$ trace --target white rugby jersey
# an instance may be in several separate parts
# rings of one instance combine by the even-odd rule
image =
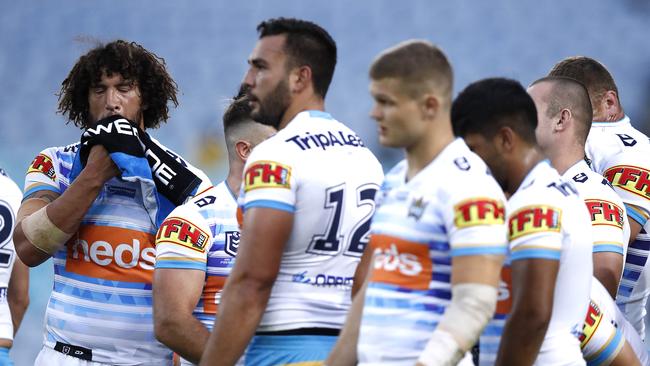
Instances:
[[[609,365],[622,348],[626,340],[630,345],[643,366],[649,365],[650,361],[645,345],[634,328],[626,319],[605,288],[596,278],[592,278],[592,282],[590,298],[590,305],[580,337],[582,353],[589,366]]]
[[[13,240],[13,232],[16,222],[16,215],[20,206],[21,194],[19,187],[0,169],[0,339],[13,339],[13,325],[10,311],[7,299],[7,291],[14,263],[16,259],[16,255]]]
[[[650,144],[648,137],[634,128],[627,117],[617,122],[593,122],[587,141],[586,148],[587,157],[591,160],[591,168],[598,173],[603,175],[612,185],[625,204],[628,216],[643,226],[639,234],[628,248],[623,275],[618,291],[616,302],[628,319],[635,327],[643,340],[645,336],[645,326],[646,304],[650,291],[650,275],[648,257],[650,250],[650,225],[648,221],[650,213]]]
[[[92,361],[117,365],[158,365],[171,363],[171,351],[155,340],[153,329],[151,286],[156,254],[154,246],[156,227],[144,206],[140,184],[112,177],[104,186],[82,220],[78,231],[65,246],[53,256],[54,272],[54,282],[45,317],[45,345],[53,349],[58,342],[92,350]],[[79,143],[63,147],[54,147],[43,150],[32,162],[26,175],[24,193],[25,197],[37,191],[49,190],[62,195],[70,184],[69,177],[74,159],[79,147]],[[203,180],[199,190],[208,188],[211,182],[202,172],[178,158],[186,166]],[[179,156],[160,145],[174,156]]]
[[[441,151],[439,155],[412,179],[406,183],[407,162],[403,160],[387,175],[377,199],[377,208],[371,226],[371,246],[373,254],[360,329],[358,348],[359,365],[414,365],[450,303],[451,295],[450,277],[452,257],[489,254],[505,255],[507,250],[505,216],[505,197],[483,161],[469,149],[462,139],[456,139]],[[465,357],[460,365],[471,365],[471,358]]]
[[[241,212],[258,207],[280,210],[293,213],[294,219],[292,231],[284,249],[278,275],[271,292],[269,301],[257,331],[275,331],[314,327],[341,329],[350,304],[351,288],[354,272],[368,239],[369,224],[374,208],[374,198],[383,177],[382,168],[375,157],[354,132],[323,111],[305,111],[300,113],[283,129],[257,146],[248,158],[245,168],[243,190],[239,197]]]
[[[592,226],[593,239],[593,252],[612,252],[625,255],[629,240],[630,230],[624,204],[607,180],[601,175],[592,171],[584,160],[580,160],[566,171],[561,177],[565,180],[572,180],[580,196],[584,200],[590,214]]]
[[[530,171],[517,190],[508,201],[507,212],[510,244],[508,262],[525,259],[547,259],[560,261],[559,269],[555,286],[551,319],[535,365],[584,365],[578,335],[582,328],[589,302],[589,294],[593,270],[591,222],[584,202],[578,195],[571,182],[562,180],[556,170],[546,160],[539,163]],[[479,357],[480,365],[490,365],[494,364],[505,322],[512,306],[511,291],[511,275],[509,266],[503,266],[499,301],[494,319],[487,326],[479,341],[480,353]]]

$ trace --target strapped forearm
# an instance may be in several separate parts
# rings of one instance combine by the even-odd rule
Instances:
[[[494,286],[472,283],[462,283],[452,286],[452,296],[451,301],[432,336],[418,360],[422,365],[456,365],[464,355],[476,342],[483,329],[492,317],[495,311],[498,291]]]
[[[65,243],[72,237],[73,233],[66,233],[56,226],[50,219],[47,213],[47,206],[44,206],[25,218],[20,222],[23,233],[28,241],[35,247],[45,253],[52,255],[62,248]],[[36,198],[34,200],[43,200]]]

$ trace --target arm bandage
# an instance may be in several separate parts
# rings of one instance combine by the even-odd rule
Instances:
[[[45,206],[25,218],[21,222],[21,226],[25,236],[33,246],[46,253],[52,255],[58,251],[70,238],[74,234],[69,234],[64,232],[51,222],[47,214]]]
[[[463,283],[452,286],[452,296],[451,301],[437,327],[418,360],[422,364],[429,366],[455,365],[462,359],[464,355],[476,342],[481,332],[493,315],[496,307],[498,289],[492,286],[473,283]]]

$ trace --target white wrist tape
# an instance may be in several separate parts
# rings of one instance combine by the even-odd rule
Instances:
[[[425,348],[418,358],[418,362],[426,366],[453,366],[457,365],[464,355],[464,352],[462,351],[452,335],[446,331],[442,330],[439,328],[434,331],[432,336],[426,345]]]
[[[496,306],[498,290],[494,286],[472,283],[463,283],[452,286],[452,294],[451,303],[447,308],[432,337],[421,356],[419,361],[426,365],[455,365],[462,357],[476,342],[484,327],[493,316]],[[428,358],[435,361],[427,361]]]
[[[73,234],[69,234],[64,232],[51,222],[46,211],[46,207],[42,207],[42,208],[21,220],[21,225],[24,235],[35,247],[44,252],[51,255],[55,253],[71,238]]]

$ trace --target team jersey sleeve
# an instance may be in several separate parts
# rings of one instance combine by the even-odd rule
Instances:
[[[593,252],[612,252],[624,255],[627,240],[625,232],[625,210],[623,206],[612,201],[600,199],[584,199],[589,212],[591,220],[593,237]]]
[[[643,226],[647,222],[650,217],[650,164],[648,164],[647,156],[643,156],[629,153],[625,154],[621,153],[610,158],[606,163],[608,167],[602,174],[611,184],[625,204],[628,216]]]
[[[43,190],[47,190],[62,194],[59,182],[60,174],[57,161],[56,160],[56,153],[54,149],[49,148],[40,152],[31,162],[27,170],[25,178],[24,192],[23,196],[26,197],[36,192]]]
[[[240,204],[244,213],[247,209],[258,207],[275,209],[293,213],[295,209],[296,192],[298,187],[295,168],[288,156],[280,151],[270,151],[266,146],[260,145],[253,152],[246,163],[242,186],[242,193]]]
[[[510,245],[510,260],[533,259],[546,259],[559,260],[561,256],[562,244],[562,212],[560,208],[552,205],[535,203],[513,206],[508,214],[508,234]]]
[[[212,242],[213,238],[210,228],[201,214],[193,207],[193,203],[189,202],[174,209],[161,225],[156,236],[156,263],[155,268],[192,269],[206,271],[208,251]]]
[[[507,249],[505,219],[505,199],[496,182],[490,176],[486,175],[478,179],[474,179],[472,183],[477,183],[471,189],[465,190],[454,188],[454,193],[451,200],[452,206],[451,210],[445,210],[452,214],[446,218],[451,256],[478,255],[492,254],[497,255],[506,255]]]

